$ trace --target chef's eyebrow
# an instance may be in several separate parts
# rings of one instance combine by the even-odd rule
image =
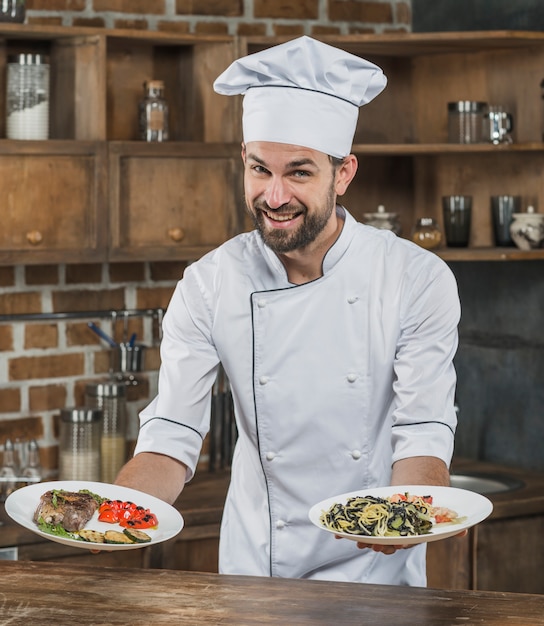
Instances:
[[[313,167],[317,169],[318,167],[314,160],[307,158],[301,158],[288,162],[286,165],[286,170],[295,169],[305,166],[309,166]],[[264,167],[268,169],[266,162],[262,159],[251,153],[247,153],[247,158],[252,160],[256,162]]]

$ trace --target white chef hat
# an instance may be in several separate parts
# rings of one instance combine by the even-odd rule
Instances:
[[[229,95],[244,94],[243,109],[243,142],[264,141],[293,144],[314,149],[341,158],[350,153],[357,122],[359,107],[369,102],[385,88],[387,80],[381,68],[364,59],[308,37],[304,36],[236,60],[214,81],[214,89],[218,94]]]

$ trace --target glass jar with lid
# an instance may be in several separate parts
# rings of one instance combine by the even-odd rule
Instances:
[[[49,65],[47,57],[41,54],[27,53],[8,55],[7,73],[6,135],[8,139],[25,140],[44,140],[49,138]]]
[[[101,447],[102,419],[103,415],[101,409],[82,407],[62,409],[60,416],[59,465],[59,480],[75,480],[100,481],[101,467]]]
[[[387,212],[384,205],[379,205],[376,212],[370,213],[364,213],[363,218],[364,223],[380,229],[390,230],[399,236],[401,233],[401,227],[398,214],[394,212]]]
[[[160,80],[150,80],[144,83],[144,89],[145,93],[144,98],[140,101],[139,106],[140,138],[145,141],[152,142],[160,142],[168,140],[169,136],[168,111],[168,105],[164,97],[164,83]]]
[[[424,248],[429,250],[438,248],[442,241],[442,234],[437,222],[433,218],[427,217],[418,218],[412,233],[412,241]]]

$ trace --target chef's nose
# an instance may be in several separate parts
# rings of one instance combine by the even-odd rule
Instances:
[[[268,182],[267,188],[264,193],[264,199],[271,209],[276,209],[286,204],[288,204],[291,199],[291,194],[286,183],[282,179],[281,177],[272,177]]]

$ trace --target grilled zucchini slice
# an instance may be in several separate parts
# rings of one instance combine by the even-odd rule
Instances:
[[[85,541],[95,543],[104,543],[105,541],[104,533],[98,531],[92,530],[87,530],[83,529],[78,532],[78,535]]]
[[[104,534],[105,543],[116,544],[132,544],[135,542],[125,534],[121,532],[112,530],[107,530]]]
[[[146,533],[140,530],[128,528],[124,528],[123,533],[131,540],[136,543],[146,543],[151,541],[151,537]]]

